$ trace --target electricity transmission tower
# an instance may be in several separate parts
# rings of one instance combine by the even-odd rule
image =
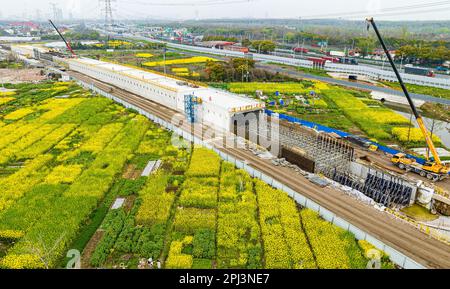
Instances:
[[[53,20],[56,21],[61,21],[62,19],[62,11],[58,6],[56,3],[48,3],[50,4],[52,8]]]
[[[111,31],[112,25],[113,27],[114,22],[112,14],[113,9],[112,8],[111,2],[115,2],[117,0],[99,0],[100,3],[104,3],[104,5],[102,9],[102,12],[104,12],[104,29],[107,31]]]

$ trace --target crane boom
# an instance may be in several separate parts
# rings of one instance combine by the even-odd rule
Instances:
[[[63,36],[60,32],[56,26],[52,21],[52,20],[49,19],[50,24],[51,24],[62,39],[64,42],[67,48],[71,53],[75,58],[76,56],[76,55],[70,45]]]
[[[425,138],[427,145],[431,152],[434,158],[435,163],[438,165],[442,165],[442,163],[433,142],[431,137],[425,125],[421,116],[418,112],[416,107],[411,97],[395,64],[391,55],[388,50],[384,41],[373,18],[367,18],[367,20],[372,26],[378,38],[389,61],[404,93],[416,119],[420,129]]]

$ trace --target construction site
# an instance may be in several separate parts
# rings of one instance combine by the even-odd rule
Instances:
[[[78,170],[79,180],[51,182],[48,175],[42,185],[39,181],[24,182],[22,196],[7,187],[11,179],[22,176],[18,171],[0,178],[0,187],[7,192],[0,202],[0,214],[6,221],[0,224],[0,268],[58,268],[64,260],[65,250],[82,238],[86,240],[81,247],[82,268],[154,268],[153,261],[158,262],[157,268],[184,269],[239,268],[358,268],[373,257],[366,254],[364,244],[381,252],[384,267],[412,269],[450,268],[450,166],[442,158],[405,82],[424,81],[419,77],[400,74],[374,18],[368,18],[365,23],[375,34],[392,69],[386,77],[397,83],[426,146],[426,157],[403,151],[401,147],[387,146],[380,142],[268,109],[265,101],[166,73],[166,49],[164,45],[164,73],[146,68],[80,56],[54,23],[49,21],[65,45],[61,48],[50,48],[40,43],[2,44],[0,52],[11,55],[35,69],[20,73],[0,71],[1,82],[8,83],[0,92],[11,97],[0,104],[6,111],[0,122],[0,130],[11,133],[22,130],[25,141],[8,136],[0,144],[5,156],[0,159],[2,172],[17,167],[46,156],[60,167]],[[80,213],[69,222],[79,224],[68,232],[61,249],[47,260],[30,251],[27,244],[42,230],[46,234],[54,209],[50,209],[33,225],[7,223],[22,206],[37,207],[32,186],[61,186],[46,204],[59,204],[70,211],[69,198],[79,197]],[[342,239],[346,232],[361,249],[361,265],[349,257],[342,264],[332,263],[332,245],[325,245],[330,255],[320,252],[320,243],[333,243],[332,238],[314,244],[317,233],[308,228],[308,211],[314,212],[319,220],[334,228],[329,230]],[[29,82],[39,83],[44,80],[44,71],[60,81],[23,93],[27,97],[51,90],[53,97],[31,107],[25,101],[23,116],[15,117],[16,107],[8,106],[21,98],[14,94],[24,88],[14,85]],[[300,221],[298,228],[306,238],[302,257],[297,259],[294,243],[303,244],[300,234],[289,241],[284,210],[288,203]],[[35,124],[54,105],[71,101],[76,106],[91,101],[93,106],[80,109],[65,118],[61,107],[61,117]],[[221,41],[206,41],[203,48],[194,47],[195,53],[223,53],[232,59],[250,51],[217,48]],[[226,216],[233,204],[250,202],[255,198],[255,212],[240,220],[239,214]],[[271,234],[285,241],[287,263],[277,259],[270,241]],[[95,228],[84,229],[84,224],[101,204],[105,211]],[[113,138],[104,156],[99,148],[103,130],[122,137]],[[229,238],[234,243],[249,237],[244,249],[236,245],[226,247],[227,225],[239,234]],[[97,140],[89,154],[76,141],[86,134]],[[324,70],[326,61],[302,60],[302,64],[314,69]],[[214,253],[199,252],[199,239],[212,245]],[[61,136],[52,138],[39,134],[39,128],[53,132],[61,129]],[[37,144],[44,146],[42,151],[33,155],[28,148]],[[273,215],[263,212],[279,202],[280,206]],[[430,219],[418,219],[411,210],[418,210]],[[97,183],[104,193],[82,185]],[[106,1],[106,17],[111,17],[111,1]],[[141,125],[145,128],[134,136],[121,127],[137,131]],[[269,60],[255,53],[252,58],[265,63]],[[109,108],[96,109],[102,102],[97,97],[108,103]],[[49,243],[58,240],[56,234],[49,234]],[[119,146],[131,141],[136,138],[134,146]],[[238,226],[248,222],[254,222],[245,229]],[[76,123],[74,119],[82,118],[89,113],[89,117]],[[135,244],[120,243],[121,237]],[[182,216],[191,212],[192,216],[183,221]],[[288,202],[274,193],[290,197]],[[278,221],[282,226],[282,235],[277,230]],[[235,218],[234,228],[226,223]],[[440,79],[436,85],[444,86],[445,81]],[[101,184],[103,179],[109,179],[109,185]],[[56,228],[63,228],[63,224],[55,222]],[[92,168],[87,166],[96,156]],[[139,184],[137,189],[126,183]],[[208,65],[218,60],[205,60]],[[122,184],[115,180],[120,175]],[[99,122],[92,126],[91,119]],[[64,172],[56,176],[63,179]]]
[[[348,207],[350,203],[358,202],[364,217],[355,222],[360,225],[363,219],[371,219],[369,212],[382,209],[385,213],[375,213],[396,218],[394,214],[388,212],[412,205],[419,199],[419,195],[429,193],[424,184],[428,183],[428,188],[433,188],[430,175],[414,174],[410,169],[405,173],[391,163],[389,154],[364,149],[338,135],[310,128],[278,118],[276,114],[268,115],[264,114],[264,104],[256,102],[231,94],[200,87],[163,75],[153,74],[128,67],[88,59],[66,58],[51,55],[39,48],[19,46],[13,46],[12,51],[23,56],[32,54],[37,59],[67,65],[69,76],[89,88],[95,88],[119,98],[129,104],[151,112],[167,121],[171,121],[174,115],[182,113],[187,131],[198,133],[201,140],[231,152],[248,165],[267,172],[281,183],[290,184],[288,174],[301,183],[298,192],[303,193],[316,201],[318,197],[313,192],[319,191],[323,194],[331,187],[342,195],[347,195],[343,200]],[[449,197],[435,193],[428,197],[429,204],[433,203],[433,209],[438,209],[445,213],[450,203]],[[278,154],[270,155],[270,148],[264,148],[260,139],[268,140],[271,146],[279,146]],[[305,193],[305,182],[294,175],[301,175],[315,188]],[[441,176],[440,187],[450,188],[447,176]],[[416,229],[411,219],[412,224],[408,226],[416,235],[425,234],[420,231],[420,225]],[[434,234],[444,240],[448,238],[438,230],[430,229]],[[392,222],[405,222],[401,219],[384,224],[392,229]],[[371,220],[358,227],[364,228],[374,221]],[[235,149],[239,142],[243,143],[243,149]],[[445,259],[445,255],[436,254],[436,258]],[[231,135],[235,140],[231,143],[227,140]],[[204,134],[213,127],[215,132]],[[355,214],[355,207],[347,211]],[[447,248],[444,244],[433,248]],[[286,170],[286,174],[281,174],[278,170]],[[331,209],[327,201],[323,206]],[[257,116],[249,119],[248,114]],[[383,236],[389,230],[383,230]],[[239,118],[244,118],[244,124]]]

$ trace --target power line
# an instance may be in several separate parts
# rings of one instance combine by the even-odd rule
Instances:
[[[110,31],[114,23],[112,12],[112,9],[111,2],[115,2],[117,0],[99,0],[100,3],[104,2],[104,6],[102,10],[104,13],[104,27],[105,31]]]
[[[120,1],[123,3],[136,4],[140,5],[153,6],[173,6],[180,7],[201,6],[216,6],[221,5],[240,4],[261,1],[259,0],[209,0],[211,1],[183,2],[152,2],[130,1]]]
[[[438,1],[440,2],[425,3],[421,3],[410,5],[392,7],[379,9],[373,13],[367,10],[363,11],[344,12],[340,13],[334,13],[315,15],[305,16],[301,16],[302,20],[303,19],[336,18],[341,18],[351,16],[357,17],[358,16],[367,16],[368,14],[375,15],[380,15],[385,14],[382,12],[401,11],[401,14],[408,14],[408,10],[415,9],[429,8],[433,7],[449,5],[450,1]],[[420,13],[422,11],[415,11]]]
[[[435,12],[442,12],[442,8],[434,8],[430,9],[426,9],[424,10],[422,9],[418,11],[401,11],[392,13],[388,13],[372,14],[369,16],[375,16],[379,18],[382,17],[386,17],[402,15],[413,15],[430,13]],[[360,18],[363,16],[360,16],[356,17],[349,17],[349,19],[353,19]],[[446,8],[450,8],[450,7],[446,7]],[[450,3],[448,4],[449,6],[450,4]],[[363,15],[366,16],[368,15]]]

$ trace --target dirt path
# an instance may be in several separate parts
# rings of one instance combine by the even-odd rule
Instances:
[[[133,180],[135,180],[141,175],[142,171],[143,170],[138,170],[136,169],[136,165],[132,164],[129,164],[126,168],[123,174],[123,178]]]
[[[81,268],[83,269],[88,268],[92,268],[89,262],[93,253],[94,252],[97,245],[100,241],[102,238],[104,234],[104,230],[98,229],[91,238],[88,243],[84,249],[82,253],[81,260]]]

